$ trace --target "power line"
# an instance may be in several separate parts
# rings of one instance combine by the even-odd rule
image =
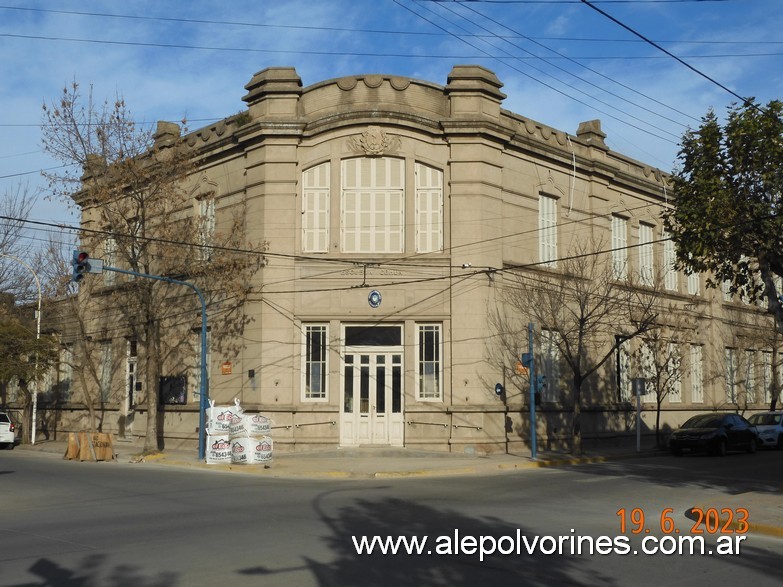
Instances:
[[[596,6],[588,0],[579,0],[584,4],[601,14],[623,28],[677,61],[692,71],[739,99],[745,105],[749,104],[751,100],[738,94],[706,74],[691,65],[682,59],[648,38]]]
[[[558,58],[565,59],[621,87],[677,113],[697,122],[700,120],[679,110],[614,79],[600,72],[581,63],[577,60],[555,50],[548,46],[543,44],[532,38],[524,35],[511,28],[497,20],[490,17],[466,5],[467,9],[476,14],[505,29],[514,33],[518,36],[535,44],[554,54]],[[611,95],[627,102],[650,113],[669,121],[682,125],[679,122],[655,112],[649,109],[591,83],[587,82],[594,87],[602,89]],[[587,81],[565,69],[555,65],[557,69],[577,78],[583,81]],[[539,57],[542,60],[548,63],[551,58]]]
[[[455,38],[487,55],[487,58],[497,60],[513,70],[555,92],[580,104],[630,127],[665,141],[671,142],[671,139],[664,137],[619,118],[613,114],[599,109],[594,106],[559,89],[543,81],[513,65],[506,62],[505,58],[491,56],[480,48],[455,34],[448,31],[436,23],[401,3],[400,0],[393,0],[395,4],[408,11],[436,27],[447,32]]]

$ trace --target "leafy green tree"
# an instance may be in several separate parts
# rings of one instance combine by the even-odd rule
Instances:
[[[708,286],[717,287],[726,284],[732,292],[750,301],[764,299],[779,331],[783,332],[783,306],[780,300],[780,280],[783,276],[783,218],[780,214],[783,192],[783,101],[772,101],[764,107],[750,101],[729,108],[725,123],[721,123],[713,111],[706,113],[698,129],[687,132],[684,136],[679,154],[680,168],[674,172],[674,207],[664,216],[665,225],[676,245],[679,267],[690,272],[706,272]]]
[[[49,335],[37,337],[34,322],[15,315],[16,309],[12,308],[8,310],[4,309],[0,312],[0,380],[7,385],[11,382],[18,382],[23,401],[23,416],[25,441],[30,442],[30,424],[32,420],[32,395],[36,389],[35,382],[41,380],[57,359],[58,347],[56,339]]]

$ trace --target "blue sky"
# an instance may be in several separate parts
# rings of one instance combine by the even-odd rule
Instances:
[[[39,170],[59,165],[40,151],[41,105],[56,99],[64,86],[76,80],[85,88],[91,85],[97,101],[123,95],[137,121],[188,119],[191,130],[243,110],[244,86],[256,71],[272,66],[295,66],[305,86],[339,76],[364,73],[388,73],[444,84],[454,64],[478,63],[496,72],[508,97],[502,106],[519,114],[573,134],[581,120],[601,119],[610,148],[668,172],[673,168],[680,138],[687,127],[696,125],[709,107],[722,114],[737,98],[721,86],[743,97],[755,96],[761,103],[783,97],[783,12],[780,0],[591,0],[595,6],[677,56],[714,81],[702,77],[579,0],[508,0],[463,2],[403,0],[235,0],[231,2],[138,0],[0,0],[0,188],[6,193],[24,185],[31,193],[42,189],[31,219],[46,222],[77,223],[76,215],[62,203],[47,201]]]

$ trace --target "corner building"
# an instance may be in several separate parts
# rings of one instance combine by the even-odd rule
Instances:
[[[256,73],[246,86],[246,111],[183,137],[204,162],[197,181],[215,194],[214,216],[242,199],[248,238],[268,243],[264,267],[257,272],[244,313],[250,317],[239,356],[208,354],[209,396],[220,406],[238,399],[247,411],[257,411],[273,418],[276,446],[280,451],[367,445],[478,453],[527,450],[530,435],[526,392],[495,394],[498,382],[507,390],[527,388],[515,369],[518,356],[493,357],[490,314],[500,301],[498,289],[503,267],[536,264],[566,254],[574,229],[597,233],[614,246],[648,245],[644,257],[629,248],[628,265],[672,263],[671,252],[662,241],[660,213],[668,197],[663,173],[608,149],[599,121],[586,121],[571,135],[503,109],[502,84],[493,72],[476,65],[455,65],[445,85],[388,75],[361,75],[328,80],[304,88],[294,68],[274,67]],[[723,300],[694,276],[668,275],[667,294],[675,305],[700,308],[702,318],[683,354],[681,389],[664,402],[664,422],[675,426],[692,412],[728,406],[721,377],[724,354],[706,344],[724,324]],[[634,434],[632,404],[623,383],[630,375],[611,361],[584,395],[583,434],[587,448],[591,439]],[[569,395],[553,378],[537,409],[539,447],[558,447],[568,436]],[[195,446],[199,404],[197,376],[189,370],[185,404],[166,406],[162,417],[168,446]],[[127,381],[115,381],[117,421],[134,410],[133,434],[143,434],[143,405],[129,397]],[[645,403],[645,426],[652,431],[654,404]],[[527,351],[527,339],[520,339],[519,352]]]

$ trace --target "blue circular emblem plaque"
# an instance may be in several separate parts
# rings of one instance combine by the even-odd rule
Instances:
[[[376,290],[372,290],[368,297],[368,301],[369,305],[373,308],[377,308],[381,305],[382,297],[380,292]]]

